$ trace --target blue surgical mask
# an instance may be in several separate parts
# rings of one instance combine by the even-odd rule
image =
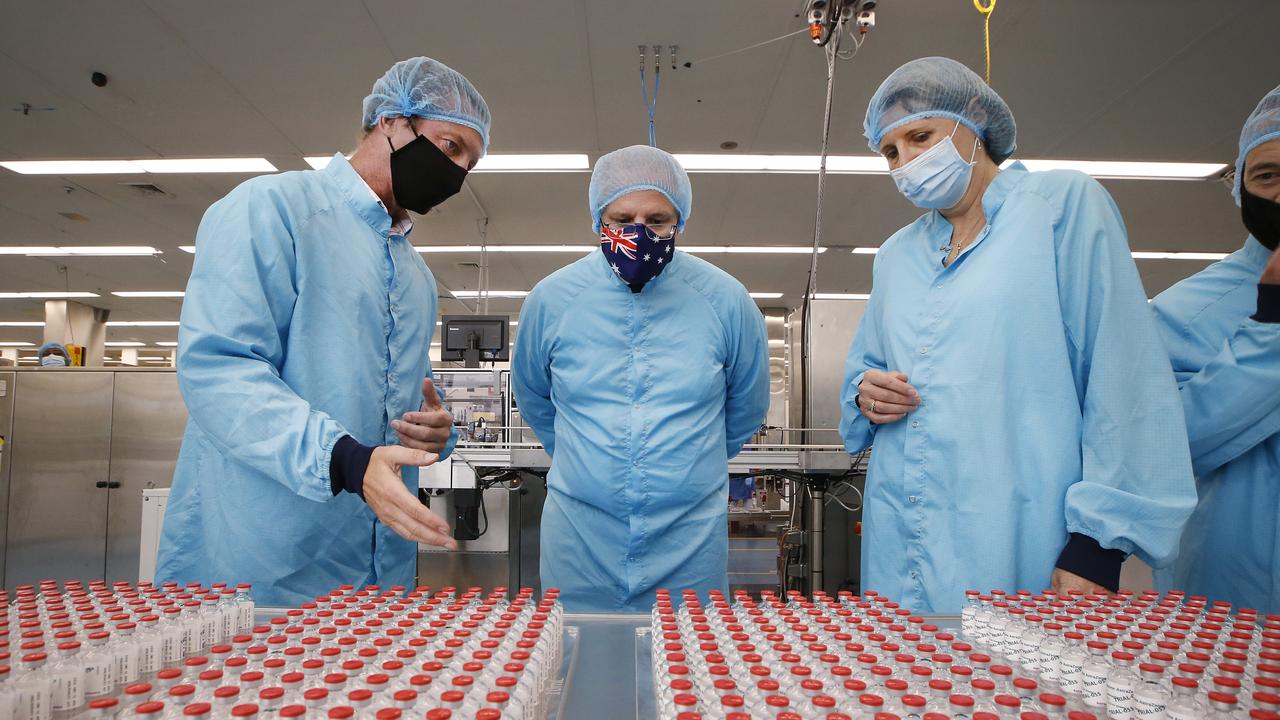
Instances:
[[[966,162],[956,149],[952,139],[959,125],[958,121],[951,135],[935,144],[903,166],[891,171],[891,175],[901,193],[913,204],[923,209],[945,209],[953,207],[959,203],[968,188],[972,175],[978,144],[976,138],[970,162]]]
[[[600,234],[602,251],[616,274],[635,292],[639,292],[647,282],[658,276],[671,262],[674,256],[675,234],[665,238],[659,236],[642,223],[632,223],[619,226],[602,225]]]
[[[40,359],[40,363],[42,366],[49,367],[61,367],[67,365],[65,358],[57,354],[49,354]]]

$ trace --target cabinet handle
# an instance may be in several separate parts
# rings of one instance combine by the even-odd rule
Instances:
[[[95,483],[95,487],[100,488],[107,488],[108,486],[108,482],[106,481],[98,481]]]
[[[107,483],[107,487],[112,489],[121,488],[121,483],[117,481],[111,481]]]

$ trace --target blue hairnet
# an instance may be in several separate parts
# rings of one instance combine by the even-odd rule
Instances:
[[[999,164],[1012,155],[1016,147],[1016,125],[1010,109],[999,95],[978,75],[959,62],[944,57],[926,57],[906,63],[893,72],[881,85],[869,103],[864,123],[864,133],[872,150],[878,153],[884,136],[901,125],[926,117],[946,117],[965,125],[981,139],[992,159]]]
[[[665,196],[678,212],[678,228],[682,230],[691,212],[692,189],[687,173],[674,156],[657,148],[645,145],[634,145],[606,154],[598,159],[593,170],[589,187],[589,204],[594,230],[599,233],[601,215],[608,205],[623,195],[640,190],[654,190]]]
[[[417,117],[454,123],[475,129],[480,134],[486,153],[489,143],[490,113],[482,96],[464,76],[444,64],[427,57],[416,57],[396,63],[375,83],[370,94],[363,100],[363,128],[370,129],[383,117]]]
[[[69,358],[71,356],[63,344],[53,341],[44,343],[38,350],[37,356],[42,357],[50,351],[56,350],[60,351],[62,355]]]
[[[1280,138],[1280,86],[1277,87],[1264,96],[1246,121],[1239,140],[1239,151],[1235,166],[1235,176],[1233,188],[1233,195],[1238,206],[1240,202],[1240,193],[1246,157],[1252,150],[1265,143]]]

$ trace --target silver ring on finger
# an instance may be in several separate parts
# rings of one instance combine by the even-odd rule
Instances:
[[[869,409],[869,413],[873,413],[873,415],[876,411],[876,407],[877,403],[875,399],[872,399]]]

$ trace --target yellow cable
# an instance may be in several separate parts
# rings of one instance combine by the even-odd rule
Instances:
[[[973,4],[976,10],[984,16],[984,35],[986,59],[986,81],[990,86],[991,80],[991,61],[990,38],[990,18],[996,6],[997,0],[988,0],[987,6],[984,6],[982,0],[973,0]]]

